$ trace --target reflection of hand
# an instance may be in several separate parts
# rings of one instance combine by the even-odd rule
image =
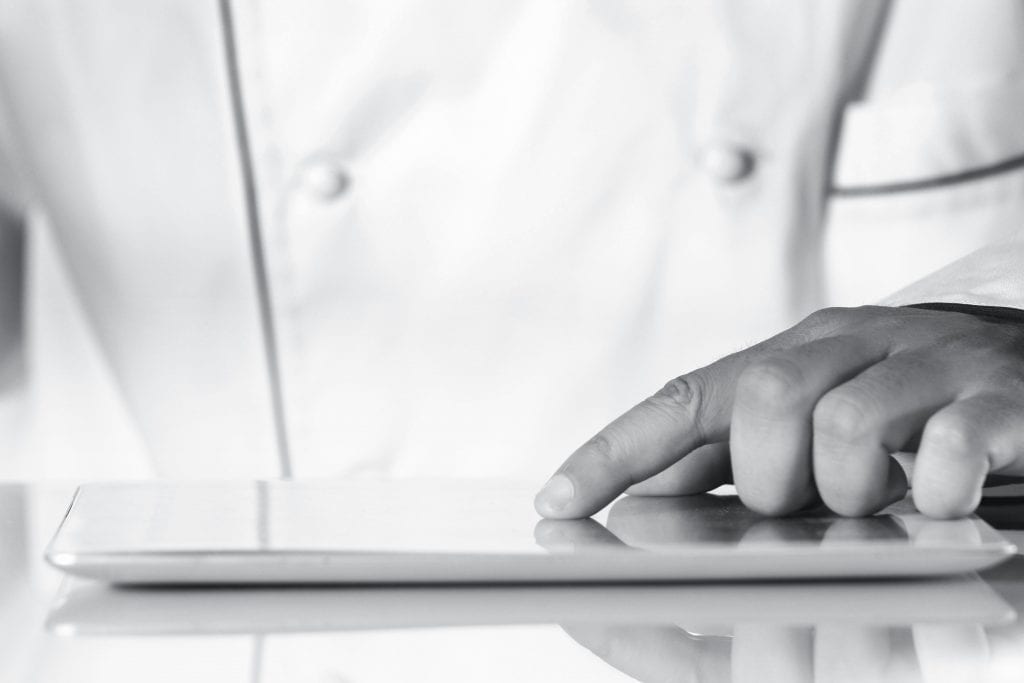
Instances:
[[[840,624],[820,624],[813,626],[789,626],[750,622],[734,625],[731,637],[694,635],[684,626],[671,624],[643,626],[606,624],[562,625],[563,630],[574,640],[617,669],[642,682],[697,681],[708,683],[857,683],[871,682],[910,683],[957,683],[986,680],[988,642],[984,630],[977,625],[923,624],[900,626],[879,626]]]
[[[751,511],[732,496],[699,495],[676,497],[653,497],[627,496],[617,501],[609,511],[606,528],[592,519],[572,520],[541,520],[534,529],[538,544],[552,550],[568,547],[612,545],[645,548],[707,542],[730,544],[746,544],[787,540],[833,543],[848,539],[907,539],[907,531],[896,517],[885,515],[853,519],[838,518],[827,512],[805,514],[799,517],[775,518],[764,517]],[[940,524],[925,522],[924,528]]]
[[[906,475],[889,453],[916,447],[912,494],[919,509],[933,517],[963,516],[975,509],[986,474],[1024,475],[1024,431],[1018,418],[1024,408],[1024,325],[1016,321],[996,321],[960,313],[904,308],[866,307],[821,310],[796,326],[757,345],[678,378],[616,420],[571,455],[537,498],[537,511],[549,518],[573,518],[591,515],[625,491],[676,495],[707,491],[733,478],[743,502],[763,514],[780,515],[797,511],[819,496],[830,509],[848,516],[868,515],[903,497],[907,489]]]
[[[978,679],[986,664],[987,637],[980,626],[957,624],[882,626],[836,623],[799,626],[762,620],[731,625],[731,637],[699,634],[705,630],[685,623],[644,625],[620,624],[562,624],[566,634],[616,668],[642,682],[692,680],[714,682],[800,683],[818,681],[854,682],[871,681],[957,681]],[[535,529],[536,542],[553,552],[603,546],[646,548],[696,541],[748,544],[781,539],[815,541],[826,544],[867,536],[905,538],[907,532],[896,518],[837,519],[823,516],[779,519],[765,518],[745,510],[735,499],[710,495],[678,498],[625,497],[616,502],[609,512],[607,528],[592,520],[540,520]],[[722,525],[719,520],[738,516],[743,523]]]

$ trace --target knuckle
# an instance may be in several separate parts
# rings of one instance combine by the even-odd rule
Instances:
[[[623,454],[628,451],[623,446],[621,438],[610,434],[606,431],[598,434],[587,441],[583,447],[587,455],[587,459],[592,465],[609,472],[618,478],[630,481],[634,479],[631,469],[623,458]]]
[[[965,377],[967,381],[993,397],[999,395],[1008,400],[1024,399],[1024,362],[1022,362],[1021,346],[1017,348],[983,342],[979,344],[962,344],[955,347],[943,345],[941,349],[941,358],[946,371],[953,376]]]
[[[846,443],[857,441],[869,432],[871,425],[871,411],[866,400],[850,391],[835,390],[822,397],[813,410],[812,422],[815,436]]]
[[[618,450],[615,446],[612,441],[604,432],[593,437],[586,442],[585,447],[592,458],[604,461],[610,463],[617,463],[618,459],[616,454]]]
[[[817,310],[809,315],[801,322],[800,327],[806,327],[821,333],[833,331],[864,320],[868,318],[879,318],[883,312],[889,310],[884,307],[874,306],[861,306],[859,307],[829,307]]]
[[[879,340],[884,340],[898,350],[905,347],[909,329],[906,320],[890,315],[872,318],[869,323],[861,326],[862,330]]]
[[[684,420],[690,423],[691,428],[701,432],[702,413],[706,404],[706,398],[707,388],[697,372],[672,379],[655,394],[644,401],[641,405],[654,412],[665,416],[674,421]]]
[[[655,394],[650,399],[654,401],[676,407],[689,407],[699,400],[699,383],[695,375],[682,375],[671,380]]]
[[[890,361],[886,366],[886,372],[877,374],[873,377],[874,381],[881,384],[883,388],[900,389],[913,382],[936,373],[945,371],[945,367],[937,361],[932,353],[925,351],[903,351],[890,356]],[[888,380],[888,384],[884,383]]]
[[[743,371],[737,383],[737,402],[759,414],[783,414],[791,412],[804,402],[804,375],[797,363],[783,358],[770,358],[755,362]]]
[[[945,331],[934,343],[945,352],[961,354],[965,353],[974,357],[990,359],[1003,359],[1009,362],[1015,360],[1019,361],[1021,344],[1024,339],[1024,326],[994,323],[981,320],[972,315],[956,313],[963,319],[955,319],[956,324],[946,321]]]
[[[807,316],[802,322],[800,326],[805,326],[815,329],[830,329],[847,322],[851,309],[839,307],[829,307],[815,311]]]
[[[903,351],[889,357],[884,363],[869,369],[843,390],[853,393],[865,402],[896,398],[911,391],[929,378],[949,377],[951,370],[948,365],[938,362],[934,354],[924,351]]]

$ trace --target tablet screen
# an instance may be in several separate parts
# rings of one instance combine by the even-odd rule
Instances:
[[[598,518],[569,521],[540,520],[532,508],[533,487],[472,480],[315,481],[203,482],[155,482],[87,485],[81,488],[47,555],[57,566],[100,569],[142,562],[151,568],[163,564],[167,580],[188,580],[181,572],[214,562],[222,573],[228,565],[249,564],[247,576],[277,577],[291,569],[298,580],[318,565],[323,576],[345,581],[398,580],[518,580],[680,578],[735,578],[755,576],[779,576],[779,567],[791,565],[781,576],[921,573],[962,570],[965,560],[971,567],[993,562],[1012,552],[1012,546],[977,518],[948,521],[928,520],[904,502],[868,519],[839,518],[822,509],[783,519],[765,518],[746,509],[735,496],[708,495],[667,498],[622,497]],[[916,568],[897,571],[896,561]],[[929,561],[938,569],[923,571]]]

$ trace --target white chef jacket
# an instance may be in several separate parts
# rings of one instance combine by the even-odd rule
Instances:
[[[1,249],[8,293],[2,352],[8,371],[2,475],[67,477],[452,475],[541,477],[593,431],[671,377],[775,332],[822,305],[871,303],[909,286],[886,302],[949,301],[1022,307],[1024,187],[1024,6],[1012,0],[891,2],[588,0],[300,0],[96,0],[0,0],[0,178],[8,224]],[[17,334],[15,299],[23,300],[24,334]]]

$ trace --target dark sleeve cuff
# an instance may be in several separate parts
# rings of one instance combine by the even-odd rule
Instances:
[[[904,306],[908,308],[964,313],[987,319],[996,322],[1013,322],[1024,323],[1024,310],[1006,307],[973,305],[967,304],[934,302],[936,303],[920,303]]]

